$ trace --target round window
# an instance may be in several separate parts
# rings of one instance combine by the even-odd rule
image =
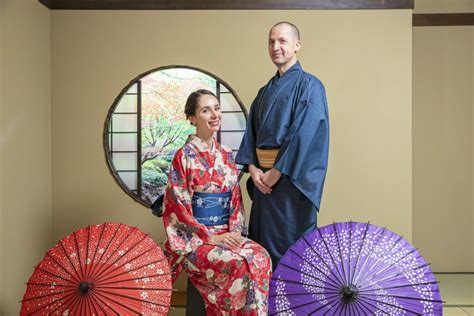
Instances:
[[[221,105],[222,115],[221,129],[216,136],[219,142],[231,148],[235,153],[238,149],[245,130],[247,114],[245,108],[235,92],[226,82],[209,72],[191,66],[165,66],[143,73],[131,81],[121,92],[115,100],[108,113],[104,129],[104,148],[108,165],[112,174],[122,189],[137,202],[149,207],[157,197],[164,193],[167,183],[169,166],[176,150],[183,146],[189,134],[195,133],[195,129],[186,119],[184,113],[184,105],[187,98],[190,93],[199,89],[208,89],[216,94]]]

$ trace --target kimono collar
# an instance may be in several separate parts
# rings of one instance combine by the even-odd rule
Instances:
[[[289,68],[282,76],[280,76],[278,70],[277,71],[275,77],[275,78],[279,79],[280,78],[285,77],[286,74],[291,72],[298,71],[302,71],[302,68],[298,60],[294,65]]]
[[[194,135],[189,135],[187,140],[186,143],[189,143],[193,145],[200,152],[210,152],[212,155],[215,151],[215,150],[219,148],[218,144],[215,139],[216,138],[213,138],[213,142],[211,148],[209,148],[207,144],[196,135],[192,134]]]

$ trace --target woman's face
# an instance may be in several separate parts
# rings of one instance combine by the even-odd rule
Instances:
[[[220,105],[218,101],[214,96],[210,95],[201,95],[199,99],[197,108],[194,115],[190,117],[190,121],[196,126],[196,131],[198,135],[208,135],[218,131],[220,127],[221,119],[221,114]]]

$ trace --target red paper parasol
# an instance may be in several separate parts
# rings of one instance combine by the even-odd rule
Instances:
[[[43,259],[36,267],[27,284],[27,289],[22,301],[21,315],[44,315],[48,314],[65,315],[166,315],[169,309],[171,296],[171,275],[167,261],[158,245],[146,234],[138,229],[123,224],[107,223],[99,225],[89,226],[70,234],[48,251]]]

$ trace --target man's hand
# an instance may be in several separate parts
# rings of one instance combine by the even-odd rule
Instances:
[[[279,180],[281,176],[281,172],[278,170],[274,168],[271,168],[271,169],[265,172],[260,178],[262,183],[268,187],[273,187]]]
[[[264,174],[262,170],[256,167],[256,166],[252,164],[250,165],[249,166],[249,172],[255,185],[258,189],[258,190],[264,194],[268,194],[271,193],[271,187],[267,185],[262,182],[262,178]]]

